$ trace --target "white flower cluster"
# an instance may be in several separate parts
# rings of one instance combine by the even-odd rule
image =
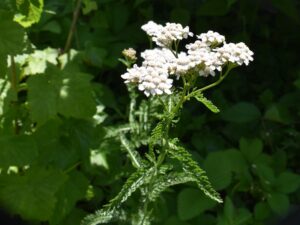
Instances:
[[[222,71],[222,68],[230,63],[237,65],[248,65],[250,61],[253,61],[253,52],[243,43],[234,44],[225,42],[225,37],[216,32],[210,31],[197,35],[197,39],[194,43],[186,44],[187,52],[177,52],[172,47],[174,43],[194,35],[189,31],[189,27],[184,27],[180,24],[172,23],[167,23],[163,26],[151,21],[141,27],[152,39],[159,47],[152,49],[148,49],[141,53],[143,61],[140,67],[135,64],[132,68],[128,69],[126,73],[121,76],[125,81],[125,83],[133,83],[138,85],[139,90],[143,91],[148,96],[152,95],[171,94],[171,90],[173,81],[169,76],[174,74],[178,77],[183,76],[188,73],[196,73],[202,76],[215,75],[216,71]]]
[[[188,36],[193,36],[193,33],[189,31],[189,27],[187,25],[184,29],[181,24],[172,23],[168,23],[164,26],[157,24],[152,21],[149,21],[149,22],[141,27],[152,39],[158,46],[170,48],[174,40],[175,41],[176,41],[188,38]]]

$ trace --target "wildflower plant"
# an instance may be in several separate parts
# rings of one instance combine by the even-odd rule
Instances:
[[[120,60],[127,68],[127,72],[121,75],[128,89],[130,98],[129,115],[129,128],[120,129],[118,133],[123,148],[127,151],[135,170],[129,177],[118,194],[105,206],[94,214],[87,216],[83,221],[83,225],[93,225],[110,222],[114,220],[125,221],[131,221],[131,224],[138,224],[143,225],[150,224],[153,219],[153,204],[164,190],[174,185],[190,182],[194,182],[204,193],[208,197],[222,204],[222,198],[213,188],[205,172],[193,158],[187,149],[181,144],[179,139],[171,136],[171,131],[180,118],[180,112],[186,102],[192,99],[196,99],[214,113],[218,113],[219,109],[203,95],[205,91],[218,85],[229,75],[230,71],[236,67],[249,64],[253,59],[253,52],[243,43],[227,43],[224,36],[212,31],[196,35],[196,40],[188,44],[181,50],[180,41],[194,36],[188,27],[184,27],[180,24],[168,23],[164,26],[151,21],[141,27],[150,38],[150,48],[140,53],[141,64],[135,63],[139,60],[134,49],[126,49],[122,52],[124,57]],[[123,205],[135,191],[139,193],[140,201],[135,214],[129,215]],[[215,77],[216,81],[205,86],[200,86],[209,75]],[[142,147],[148,149],[143,156],[140,151]],[[147,98],[139,96],[141,91]]]

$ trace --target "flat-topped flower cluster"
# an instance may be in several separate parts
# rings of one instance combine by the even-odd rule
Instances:
[[[121,76],[125,81],[125,83],[132,83],[137,85],[139,90],[144,92],[146,96],[155,95],[168,94],[172,93],[173,80],[171,76],[177,77],[184,76],[191,73],[198,74],[205,77],[210,75],[215,76],[216,72],[221,72],[224,67],[230,64],[237,66],[244,65],[248,65],[250,61],[253,61],[253,53],[243,42],[237,43],[226,43],[224,36],[216,32],[210,31],[196,36],[197,40],[193,43],[185,45],[186,51],[178,51],[178,45],[181,40],[193,36],[193,33],[189,31],[189,26],[184,27],[180,24],[172,23],[168,23],[164,26],[157,24],[151,20],[148,23],[142,26],[142,28],[152,40],[156,43],[157,47],[152,49],[148,49],[140,54],[143,59],[141,67],[134,63],[133,68],[128,68],[126,73]]]

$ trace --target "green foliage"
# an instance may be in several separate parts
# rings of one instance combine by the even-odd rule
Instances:
[[[40,168],[38,169],[33,168],[28,170],[24,176],[15,174],[1,176],[0,195],[1,202],[5,207],[13,212],[20,214],[24,219],[37,220],[42,220],[40,221],[48,220],[51,216],[57,200],[57,198],[55,195],[58,190],[67,178],[64,174],[59,171],[53,169],[49,170]]]
[[[202,93],[199,92],[196,96],[193,96],[197,99],[196,100],[202,103],[210,110],[215,113],[221,112],[220,111],[211,101],[204,97]]]
[[[43,12],[44,0],[16,0],[16,6],[18,10],[18,12],[15,16],[14,20],[20,24],[24,27],[29,27],[33,24],[39,22],[42,12]]]
[[[20,135],[18,136],[8,136],[0,137],[0,144],[1,148],[0,157],[0,168],[7,168],[12,165],[15,166],[25,166],[31,164],[35,160],[38,155],[38,152],[36,144],[33,139],[32,137],[24,135]]]
[[[211,185],[206,175],[205,171],[200,168],[197,163],[192,158],[191,154],[188,152],[182,147],[178,146],[177,140],[175,138],[170,144],[171,149],[170,153],[172,157],[176,159],[182,164],[183,170],[195,177],[196,181],[197,184],[202,191],[208,196],[212,199],[218,202],[222,202],[222,200],[218,193],[217,193]]]
[[[224,111],[223,115],[222,113],[222,118],[226,121],[240,123],[253,122],[257,121],[260,117],[260,112],[258,108],[254,105],[250,103],[242,102],[240,102]]]
[[[300,180],[299,175],[299,153],[300,139],[299,126],[300,98],[299,53],[299,8],[295,0],[271,0],[266,4],[251,0],[171,1],[119,0],[82,0],[74,30],[71,29],[76,1],[45,0],[1,0],[0,6],[0,207],[8,213],[22,218],[28,224],[70,225],[79,224],[115,224],[191,225],[195,224],[216,225],[261,225],[275,222],[287,214],[292,207],[299,205]],[[145,46],[147,36],[140,30],[140,25],[150,20],[157,22],[178,22],[192,27],[196,34],[210,30],[221,32],[231,36],[225,41],[246,42],[254,51],[255,65],[233,72],[220,87],[194,96],[201,104],[187,103],[185,107],[172,114],[172,110],[181,99],[181,91],[170,98],[166,97],[146,99],[136,95],[131,108],[126,87],[118,76],[125,70],[118,63],[122,49],[130,47]],[[70,52],[63,49],[70,33],[72,37]],[[202,85],[218,78],[212,77],[195,82]],[[225,204],[217,204],[214,200],[221,201],[220,195],[215,190],[221,191]],[[218,114],[204,111],[202,104],[211,111]],[[180,43],[179,49],[184,48],[184,43]],[[141,47],[136,50],[140,56]],[[173,141],[176,136],[180,141]]]
[[[4,11],[0,9],[0,15],[1,19],[0,24],[0,29],[6,32],[1,32],[0,37],[0,58],[1,62],[0,67],[1,71],[0,72],[1,77],[3,77],[3,70],[6,68],[2,65],[6,62],[8,54],[9,55],[15,55],[21,53],[25,47],[25,33],[21,26],[12,20],[13,18],[13,14],[9,12]]]
[[[33,76],[28,79],[28,98],[31,117],[35,122],[42,123],[56,116],[58,113],[67,117],[82,118],[87,118],[93,116],[96,111],[96,107],[90,83],[90,79],[89,75],[82,73],[73,73],[70,71],[61,70],[49,65],[45,73],[39,76]],[[41,88],[46,91],[41,92]],[[45,106],[45,98],[47,100]]]
[[[180,219],[184,221],[190,219],[199,215],[205,211],[206,210],[213,208],[216,204],[216,202],[206,197],[203,193],[196,189],[186,188],[181,191],[178,196],[178,214]],[[193,208],[190,208],[190,205],[193,205]]]

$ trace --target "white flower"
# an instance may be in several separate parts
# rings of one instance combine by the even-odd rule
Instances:
[[[250,61],[253,61],[253,55],[254,53],[242,42],[241,42],[237,44],[232,43],[226,44],[223,45],[225,46],[216,49],[216,53],[217,51],[220,55],[220,60],[224,63],[230,62],[238,65],[242,65],[243,64],[248,65]]]
[[[145,76],[147,72],[145,68],[143,67],[138,67],[136,64],[132,67],[134,68],[127,69],[127,72],[120,76],[124,79],[125,79],[125,83],[139,83],[144,76]]]
[[[210,30],[206,33],[203,33],[199,35],[197,35],[197,38],[201,40],[204,43],[209,46],[214,46],[219,45],[225,42],[225,38],[224,36],[219,34],[218,32],[214,32]]]
[[[150,37],[157,36],[163,28],[163,26],[161,25],[159,25],[152,21],[150,21],[146,24],[145,24],[140,28],[143,30],[147,33]]]
[[[146,50],[140,54],[142,55],[141,56],[144,60],[142,64],[145,67],[150,67],[157,68],[155,69],[163,72],[161,73],[173,73],[174,69],[173,70],[173,66],[175,59],[176,59],[174,55],[169,49],[161,48],[154,48],[156,49]]]
[[[158,46],[163,47],[170,48],[172,44],[173,41],[181,40],[185,38],[188,38],[188,36],[193,36],[193,33],[189,31],[189,27],[187,26],[183,28],[184,27],[180,24],[174,23],[168,23],[164,26],[159,25],[152,21],[149,21],[149,22],[141,27],[148,35],[152,37],[153,40]]]
[[[209,74],[213,76],[215,75],[215,70],[221,71],[224,63],[220,60],[220,54],[213,51],[212,50],[207,44],[201,41],[197,40],[197,41],[191,44],[185,46],[188,50],[188,57],[190,61],[190,66],[194,71],[199,73],[200,76],[208,76]]]
[[[144,92],[146,96],[153,95],[160,95],[165,93],[167,94],[171,94],[171,91],[173,80],[168,78],[168,74],[167,73],[163,74],[159,73],[155,68],[149,67],[145,70],[147,70],[147,75],[145,75],[142,79],[142,80],[138,86],[138,89]]]
[[[229,62],[239,65],[243,64],[248,65],[253,59],[253,52],[243,43],[234,44],[225,42],[225,37],[216,32],[210,31],[201,34],[197,36],[198,40],[185,46],[187,51],[178,52],[172,49],[172,44],[194,35],[189,31],[189,27],[184,27],[180,24],[174,23],[168,23],[164,26],[157,24],[151,21],[141,27],[152,39],[159,47],[152,49],[148,49],[140,54],[143,59],[141,67],[135,65],[125,73],[122,76],[126,83],[132,83],[137,85],[139,90],[144,92],[146,96],[154,95],[171,94],[171,90],[173,85],[173,79],[168,78],[171,75],[177,75],[178,78],[189,73],[199,74],[206,77],[210,75],[215,76],[216,72],[220,72],[225,65]],[[134,55],[132,50],[125,52]]]

